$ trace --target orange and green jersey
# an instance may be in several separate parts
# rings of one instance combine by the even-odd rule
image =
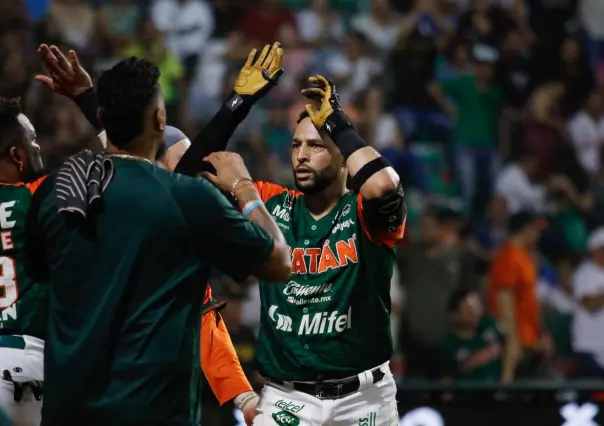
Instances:
[[[307,209],[304,194],[265,182],[257,182],[256,186],[268,210],[285,236],[292,258],[292,274],[289,281],[279,284],[259,283],[262,307],[259,336],[255,359],[261,374],[271,379],[285,381],[310,381],[351,376],[389,360],[393,350],[390,326],[390,285],[395,257],[395,243],[403,236],[404,223],[392,232],[374,231],[364,224],[362,196],[353,192],[345,193],[332,210],[319,219],[314,218]]]
[[[45,176],[32,183],[0,183],[0,327],[1,333],[24,334],[43,339],[46,326],[46,320],[48,297],[48,291],[46,286],[37,284],[25,274],[21,253],[24,241],[26,219],[32,195],[43,181]]]

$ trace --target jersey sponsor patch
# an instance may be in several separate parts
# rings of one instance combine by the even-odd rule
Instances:
[[[299,324],[295,325],[292,317],[277,312],[279,306],[273,305],[269,309],[269,317],[276,325],[275,329],[287,332],[295,331],[299,335],[322,335],[340,333],[352,328],[352,306],[346,312],[332,311],[326,311],[311,313],[306,313],[302,316]]]
[[[285,286],[283,290],[283,294],[286,298],[286,302],[298,305],[304,305],[318,303],[330,302],[332,298],[331,293],[333,286],[331,283],[326,283],[318,285],[308,285],[297,283],[296,281],[290,280]]]
[[[279,399],[275,404],[276,407],[294,414],[299,413],[300,413],[305,406],[305,405],[294,401],[290,401],[282,399]]]
[[[334,246],[335,250],[331,248],[327,239],[321,248],[315,247],[304,248],[300,247],[292,248],[290,246],[292,263],[292,274],[319,274],[334,269],[346,266],[350,263],[357,264],[359,260],[355,237],[345,240],[340,240],[335,242]]]
[[[292,414],[286,411],[280,411],[271,415],[276,424],[280,426],[299,426],[300,422],[299,418]]]

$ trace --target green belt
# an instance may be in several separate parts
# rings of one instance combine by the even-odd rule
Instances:
[[[0,335],[0,347],[5,348],[21,349],[24,350],[26,345],[23,337],[14,335]]]

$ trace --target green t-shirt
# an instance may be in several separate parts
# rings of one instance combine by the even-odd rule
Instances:
[[[46,198],[33,200],[40,206],[37,215],[37,248],[47,259],[37,256],[38,264],[48,264],[50,279],[50,314],[45,356],[45,388],[43,416],[45,424],[76,425],[143,425],[190,426],[196,402],[189,398],[198,375],[199,333],[201,312],[209,270],[215,268],[237,280],[242,280],[259,268],[272,252],[273,241],[267,233],[243,217],[213,185],[201,178],[193,178],[167,172],[147,162],[114,157],[115,175],[104,193],[102,210],[85,221],[75,222],[58,213],[54,185],[44,185],[37,193]]]
[[[359,196],[355,193],[346,193],[330,212],[318,220],[312,217],[305,204],[305,196],[273,184],[258,181],[257,185],[269,211],[281,229],[292,252],[292,274],[289,282],[280,284],[260,283],[261,315],[255,360],[261,374],[270,379],[284,381],[309,381],[350,376],[376,366],[390,359],[392,352],[390,321],[390,284],[395,256],[394,244],[402,235],[402,227],[393,227],[392,232],[382,234],[364,229]]]
[[[40,181],[30,184],[0,184],[0,319],[0,329],[15,334],[24,334],[43,339],[46,326],[47,302],[48,293],[47,286],[36,283],[25,273],[22,258],[22,250],[24,241],[26,218],[32,196]]]
[[[502,106],[502,97],[500,87],[493,85],[484,91],[476,88],[476,78],[472,75],[461,75],[439,83],[442,89],[447,96],[453,99],[457,107],[457,115],[453,131],[452,139],[456,147],[475,148],[493,148],[497,146],[498,138],[498,122]]]
[[[500,328],[490,315],[484,315],[473,337],[463,337],[454,331],[449,331],[446,335],[442,344],[442,354],[444,370],[451,377],[456,380],[487,381],[499,381],[501,377],[502,355],[504,338]]]

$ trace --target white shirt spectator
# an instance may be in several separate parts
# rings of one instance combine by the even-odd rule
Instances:
[[[395,45],[399,36],[399,29],[398,22],[395,20],[393,24],[384,26],[378,25],[370,15],[361,15],[353,19],[352,24],[353,29],[363,34],[372,45],[383,53],[389,52]]]
[[[342,39],[345,32],[342,18],[338,15],[332,13],[329,17],[329,21],[325,22],[315,10],[311,9],[304,9],[296,14],[295,18],[300,38],[306,42],[313,42],[319,39],[326,38],[332,41],[337,41]]]
[[[599,41],[604,40],[604,1],[600,0],[580,0],[579,5],[579,16],[582,23],[591,38]]]
[[[181,3],[176,0],[156,0],[151,10],[151,17],[158,29],[166,33],[166,39],[169,50],[177,55],[182,59],[192,55],[198,55],[202,53],[214,29],[214,18],[212,9],[205,1],[197,0],[188,0],[184,3]]]
[[[345,83],[341,83],[336,87],[342,104],[349,104],[354,103],[356,97],[362,90],[366,88],[374,77],[381,73],[382,69],[381,64],[369,57],[362,57],[352,62],[347,55],[342,53],[335,54],[328,59],[326,66],[329,75],[335,78],[341,77],[347,79]]]
[[[495,187],[495,193],[500,196],[506,199],[509,213],[511,215],[523,210],[532,211],[536,213],[541,213],[545,211],[546,205],[546,189],[541,185],[531,182],[520,166],[514,163],[512,163],[502,170],[497,179]]]
[[[589,311],[581,304],[581,300],[587,296],[594,296],[604,293],[604,268],[591,261],[584,261],[573,275],[572,283],[573,287],[573,295],[577,303],[577,307],[573,318],[572,335],[572,341],[574,352],[582,352],[591,353],[600,366],[604,367],[604,339],[602,339],[602,330],[604,330],[604,308],[597,312]]]
[[[600,149],[604,140],[604,117],[600,117],[599,119],[595,119],[585,111],[579,111],[568,123],[568,130],[573,144],[579,160],[586,171],[593,175],[598,173],[600,169]]]
[[[382,114],[375,128],[374,134],[372,136],[371,142],[373,147],[378,150],[397,146],[396,143],[399,137],[399,125],[393,114]]]

